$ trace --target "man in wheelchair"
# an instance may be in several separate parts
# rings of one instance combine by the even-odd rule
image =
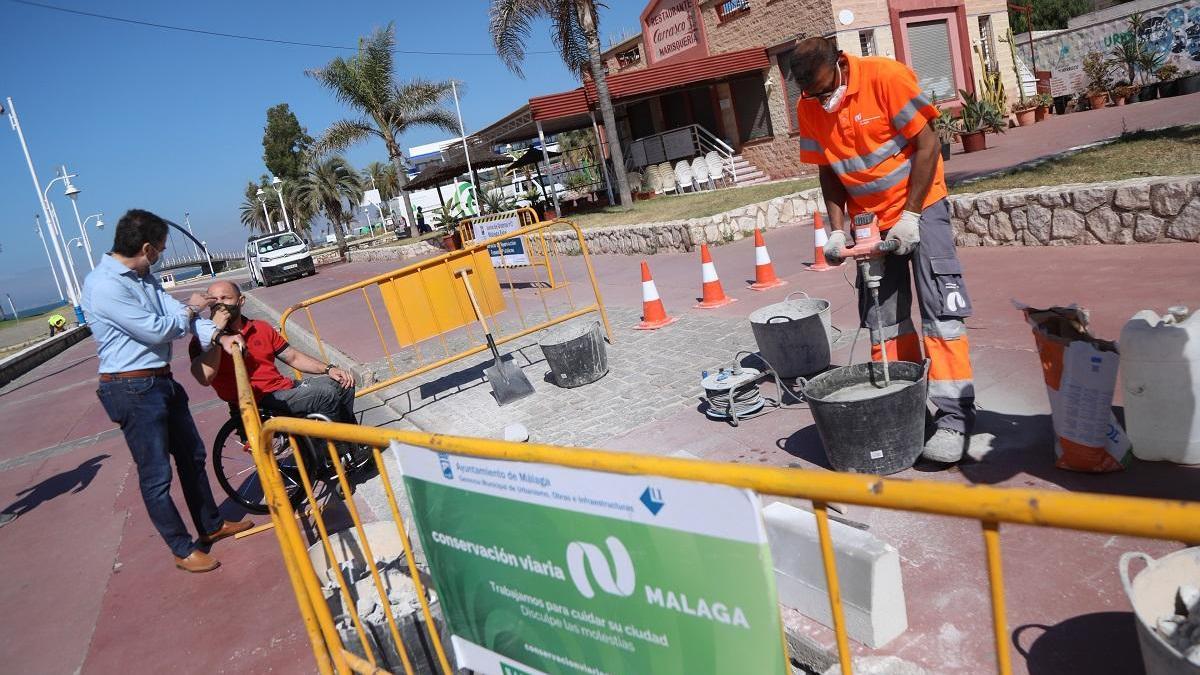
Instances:
[[[345,370],[323,362],[294,348],[268,322],[244,317],[241,312],[245,299],[237,285],[229,281],[218,281],[208,287],[206,294],[216,302],[212,307],[212,318],[220,333],[220,345],[232,344],[241,346],[252,391],[260,409],[270,415],[294,417],[314,417],[319,415],[332,421],[353,424],[357,423],[354,413],[355,385],[353,376]],[[213,387],[219,398],[229,403],[236,418],[237,390],[232,361],[221,348],[203,349],[194,337],[189,347],[192,374],[200,384]],[[303,373],[316,376],[294,381],[280,373],[275,363],[276,359]],[[354,453],[356,461],[365,450],[356,448]]]

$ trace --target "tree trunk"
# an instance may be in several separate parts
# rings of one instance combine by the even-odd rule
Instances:
[[[578,5],[580,18],[588,42],[589,58],[592,75],[597,88],[599,106],[608,141],[621,205],[632,206],[632,198],[625,170],[624,158],[615,118],[614,111],[601,58],[601,47],[594,15],[595,9],[593,0],[585,0]]]
[[[326,208],[326,215],[331,224],[336,238],[339,255],[345,260],[348,248],[345,240],[345,236],[340,221],[341,221],[340,204],[337,210]]]
[[[414,238],[418,236],[417,226],[409,193],[407,189],[408,179],[407,174],[403,166],[402,154],[399,148],[394,143],[389,143],[389,157],[395,167],[397,175],[398,190],[403,202],[410,236]]]

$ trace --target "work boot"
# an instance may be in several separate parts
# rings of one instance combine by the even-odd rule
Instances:
[[[220,566],[219,561],[201,550],[197,549],[185,558],[175,557],[175,563],[177,568],[192,573],[199,573],[208,572],[213,570]]]
[[[969,441],[968,437],[964,433],[946,428],[938,428],[925,444],[921,457],[927,460],[942,463],[955,463],[962,459]]]

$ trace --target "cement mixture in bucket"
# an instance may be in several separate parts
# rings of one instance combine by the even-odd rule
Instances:
[[[825,396],[824,400],[828,402],[850,402],[866,400],[895,393],[915,383],[911,381],[895,381],[881,387],[869,382],[857,383],[836,390]]]

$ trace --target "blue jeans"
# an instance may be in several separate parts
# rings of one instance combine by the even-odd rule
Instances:
[[[188,398],[183,388],[170,376],[123,379],[100,383],[97,394],[110,419],[120,426],[137,467],[141,494],[152,523],[177,557],[186,557],[197,548],[169,494],[172,477],[170,458],[174,458],[185,500],[198,535],[209,534],[219,529],[222,523],[205,470],[206,450],[188,408]]]

